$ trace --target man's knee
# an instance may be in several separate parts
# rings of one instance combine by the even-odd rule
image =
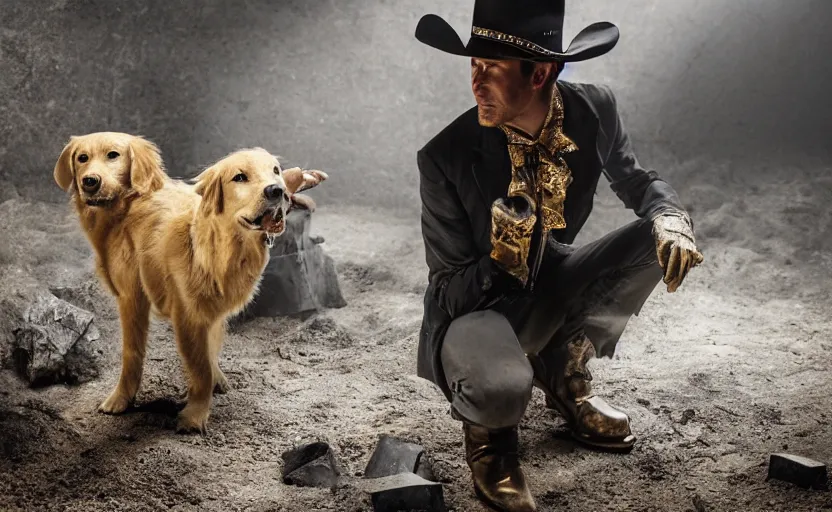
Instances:
[[[500,371],[486,372],[460,383],[459,392],[464,394],[464,406],[457,407],[457,411],[470,421],[490,429],[500,429],[515,426],[521,421],[532,395],[533,379],[533,372],[529,363],[524,361],[523,365],[518,364],[508,365]],[[455,406],[458,400],[454,400]]]
[[[452,322],[445,337],[441,353],[441,359],[447,382],[452,392],[452,405],[465,420],[493,429],[515,426],[522,418],[531,396],[533,381],[533,371],[507,319],[499,313],[492,311],[482,311],[469,314]]]

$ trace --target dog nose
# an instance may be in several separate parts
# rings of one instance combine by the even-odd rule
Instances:
[[[264,194],[267,199],[271,201],[277,200],[282,198],[284,193],[284,189],[280,185],[275,184],[267,186],[264,190]]]
[[[99,176],[93,175],[87,175],[82,180],[82,187],[86,193],[93,193],[97,192],[100,187],[101,181]]]

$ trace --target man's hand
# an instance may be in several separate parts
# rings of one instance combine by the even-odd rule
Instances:
[[[664,272],[663,280],[667,287],[667,291],[672,293],[681,285],[689,270],[703,262],[703,255],[697,250],[693,230],[689,219],[685,214],[674,212],[668,212],[657,216],[653,220],[653,233],[656,243],[657,256],[660,265]]]
[[[492,217],[491,237],[492,247],[491,257],[497,265],[520,281],[525,286],[530,271],[527,262],[531,237],[536,218],[530,202],[521,197],[511,197],[507,199],[500,198],[494,201],[491,211]]]
[[[311,211],[315,210],[316,204],[311,197],[297,193],[315,187],[328,178],[327,174],[321,171],[315,170],[305,170],[298,167],[283,170],[282,176],[286,185],[286,192],[291,201],[289,210],[296,208],[305,209]]]
[[[321,171],[315,170],[305,170],[298,167],[283,170],[282,175],[287,188],[287,192],[290,196],[298,192],[315,187],[328,178],[327,174]]]

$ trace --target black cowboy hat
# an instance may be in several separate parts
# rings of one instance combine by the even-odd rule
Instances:
[[[471,37],[466,46],[451,25],[437,15],[429,14],[422,17],[417,26],[415,36],[421,42],[437,49],[456,55],[488,59],[515,59],[535,61],[575,62],[591,59],[609,52],[616,44],[619,38],[618,28],[610,22],[596,22],[583,29],[572,41],[565,52],[562,48],[562,37],[565,6],[565,0],[475,0]]]

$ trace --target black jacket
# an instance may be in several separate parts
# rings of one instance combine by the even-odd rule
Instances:
[[[490,260],[491,205],[496,198],[505,196],[512,175],[505,134],[499,129],[479,126],[475,107],[460,116],[433,138],[417,153],[422,207],[421,223],[430,277],[424,300],[424,313],[418,351],[417,374],[438,385],[450,400],[450,394],[439,360],[441,343],[448,326],[454,318],[482,308],[509,291],[510,278],[495,267]],[[607,86],[562,82],[557,83],[564,102],[564,133],[576,143],[579,149],[564,156],[574,178],[568,189],[564,209],[566,227],[549,233],[559,242],[571,244],[590,214],[599,177],[603,173],[620,199],[640,217],[651,217],[661,211],[669,209],[683,210],[675,191],[654,172],[643,170],[634,155],[628,134],[622,124],[613,93]]]

